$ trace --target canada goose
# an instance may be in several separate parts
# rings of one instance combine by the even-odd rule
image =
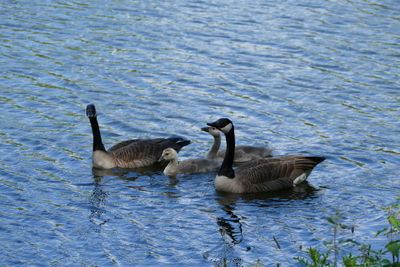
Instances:
[[[217,171],[221,164],[221,161],[214,160],[202,158],[194,159],[188,159],[180,161],[178,159],[178,154],[174,148],[167,148],[163,150],[160,160],[165,160],[170,161],[166,167],[163,172],[165,176],[173,176],[177,174],[187,174],[204,173],[208,172]]]
[[[251,161],[240,166],[234,171],[232,167],[235,150],[235,142],[234,125],[228,118],[222,118],[212,123],[207,123],[210,127],[215,127],[225,134],[227,146],[227,151],[221,166],[215,179],[215,190],[236,193],[249,193],[260,192],[277,191],[286,188],[291,188],[306,180],[314,167],[325,159],[324,157],[311,157],[299,155],[294,155],[276,158],[268,158]]]
[[[259,146],[242,145],[240,146],[236,146],[235,148],[234,163],[241,163],[257,159],[259,159],[273,156],[272,155],[272,149],[267,147]],[[226,150],[218,151],[220,147],[221,141],[221,137],[220,132],[217,128],[209,126],[210,127],[205,127],[201,128],[201,130],[208,133],[214,137],[214,142],[207,154],[206,158],[211,159],[216,159],[223,160]]]
[[[137,139],[124,141],[112,146],[107,152],[103,144],[97,119],[96,109],[92,103],[86,106],[86,114],[90,121],[93,135],[93,153],[92,157],[93,165],[96,168],[104,169],[121,168],[134,168],[150,166],[157,162],[160,157],[163,150],[168,147],[172,147],[178,151],[184,146],[189,145],[191,141],[178,137],[148,139]]]

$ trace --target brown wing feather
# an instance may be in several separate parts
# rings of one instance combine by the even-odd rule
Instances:
[[[132,168],[149,166],[154,164],[158,161],[161,156],[162,152],[165,148],[171,147],[178,151],[184,146],[189,144],[190,141],[177,138],[156,138],[154,139],[137,139],[124,141],[117,144],[113,146],[107,151],[113,155],[113,156],[117,166],[121,168]]]
[[[112,152],[116,161],[117,161],[119,167],[128,168],[133,168],[147,166],[154,164],[161,156],[162,151],[163,147],[151,140],[134,140],[134,142],[127,143],[127,145],[118,147],[110,152]]]
[[[255,184],[262,183],[274,180],[283,178],[290,177],[290,174],[293,170],[293,165],[291,161],[273,161],[269,162],[265,162],[248,168],[243,168],[241,166],[235,171],[236,175],[240,181],[248,183]]]
[[[142,141],[141,139],[137,139],[133,140],[129,140],[123,141],[117,144],[116,144],[107,150],[110,151],[115,151],[123,147],[130,145],[130,144],[135,142]]]
[[[258,160],[244,164],[237,168],[235,172],[239,183],[248,191],[256,192],[259,191],[274,191],[293,186],[294,179],[305,172],[309,172],[322,160],[310,157],[295,155],[292,156],[289,156],[277,158],[271,158]]]
[[[273,158],[267,158],[259,159],[247,162],[241,165],[240,164],[240,168],[249,168],[260,165],[268,163],[277,162],[291,161],[297,159],[295,158],[300,158],[305,156],[297,155],[290,155],[288,156],[279,157]]]

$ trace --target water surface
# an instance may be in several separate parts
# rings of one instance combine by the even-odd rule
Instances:
[[[399,132],[400,126],[399,95],[400,61],[400,9],[397,1],[176,1],[172,3],[161,1],[40,1],[3,1],[0,5],[0,213],[1,266],[27,265],[110,266],[158,265],[180,263],[187,266],[238,265],[248,266],[254,264],[293,266],[295,256],[304,256],[303,250],[311,246],[323,248],[326,241],[333,241],[333,229],[327,218],[338,217],[342,224],[354,227],[354,234],[348,228],[338,232],[340,238],[350,238],[380,247],[386,240],[375,236],[376,231],[386,226],[386,212],[383,207],[396,203],[400,187],[398,172],[400,164]],[[91,166],[91,129],[83,111],[88,103],[96,103],[104,142],[107,147],[120,141],[132,138],[162,137],[177,134],[191,139],[193,143],[179,153],[182,158],[202,157],[212,143],[212,138],[199,130],[206,122],[227,116],[235,122],[237,143],[273,146],[276,156],[297,153],[326,156],[327,160],[315,168],[307,183],[296,189],[277,193],[246,195],[220,194],[213,187],[214,174],[186,175],[170,178],[163,176],[160,170],[96,171]]]

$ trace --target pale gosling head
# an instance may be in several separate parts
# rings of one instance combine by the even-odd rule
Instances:
[[[208,133],[214,137],[220,137],[220,132],[216,127],[208,126],[210,127],[205,127],[201,128],[201,130]]]
[[[171,148],[167,148],[163,150],[160,160],[164,160],[169,161],[176,160],[178,158],[178,154],[175,149]]]

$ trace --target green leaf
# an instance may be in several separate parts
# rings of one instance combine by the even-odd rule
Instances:
[[[342,261],[343,259],[343,263],[345,267],[355,267],[359,266],[357,264],[357,260],[361,257],[354,256],[353,257],[351,253],[347,256],[343,256]]]
[[[396,229],[399,229],[400,221],[400,220],[395,217],[396,216],[390,215],[388,218],[389,223]]]
[[[380,230],[376,233],[375,237],[376,236],[377,236],[388,231],[388,228],[384,228]]]
[[[394,256],[399,256],[400,248],[400,240],[395,240],[397,241],[391,241],[385,246],[388,251]]]
[[[330,252],[329,250],[324,253],[322,253],[319,249],[313,248],[309,248],[307,252],[308,255],[311,261],[309,261],[303,258],[298,257],[294,258],[308,267],[328,267],[332,266],[328,261],[329,254]]]

